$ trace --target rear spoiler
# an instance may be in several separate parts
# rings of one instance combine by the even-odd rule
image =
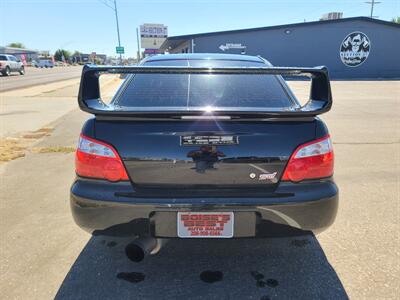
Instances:
[[[100,98],[99,79],[100,75],[105,74],[240,74],[257,75],[261,74],[278,75],[291,77],[298,76],[306,76],[311,78],[311,88],[309,100],[305,105],[296,110],[284,111],[256,111],[252,112],[234,111],[215,111],[210,114],[213,116],[224,115],[228,115],[232,118],[240,118],[244,116],[251,118],[310,117],[324,113],[330,110],[332,105],[332,99],[330,83],[327,68],[323,66],[311,68],[285,67],[226,67],[222,68],[194,67],[147,66],[103,66],[85,65],[82,72],[78,100],[80,109],[86,112],[101,116],[136,117],[144,118],[151,117],[175,117],[203,115],[208,114],[203,111],[168,111],[138,111],[116,110],[111,106],[104,103]]]

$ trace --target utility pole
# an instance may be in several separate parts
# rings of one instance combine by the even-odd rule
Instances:
[[[114,8],[116,20],[117,29],[118,41],[118,46],[121,47],[120,38],[119,27],[118,16],[116,0],[114,0]],[[120,52],[119,56],[120,54],[120,64],[122,64],[122,55]]]
[[[114,6],[113,6],[106,0],[99,0],[100,2],[106,6],[114,11],[116,20],[117,31],[118,43],[118,47],[121,48],[120,36],[119,27],[118,13],[117,8],[116,0],[113,0],[114,4]],[[122,62],[122,55],[123,54],[119,53],[120,59],[120,65]],[[113,1],[111,0],[110,0],[108,1]],[[118,50],[117,53],[119,52]]]
[[[371,1],[364,2],[371,5],[370,18],[371,18],[377,17],[376,18],[378,17],[373,15],[374,10],[374,6],[375,4],[379,4],[382,2],[376,2],[375,0],[371,0]]]
[[[140,51],[139,36],[139,30],[140,29],[136,28],[137,42],[137,60],[138,64],[141,58],[140,55],[141,57]]]

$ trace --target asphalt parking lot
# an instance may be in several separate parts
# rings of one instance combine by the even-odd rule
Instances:
[[[69,211],[69,188],[74,177],[73,152],[82,123],[89,115],[73,109],[78,85],[76,81],[66,86],[21,91],[20,102],[32,105],[32,99],[43,97],[54,102],[50,109],[60,112],[54,118],[33,124],[19,125],[12,120],[24,118],[25,107],[15,107],[8,123],[2,122],[3,131],[16,140],[43,127],[49,128],[45,134],[24,142],[23,157],[0,164],[1,187],[0,234],[0,288],[3,299],[129,299],[294,299],[398,299],[400,292],[400,238],[399,234],[400,194],[400,81],[332,81],[334,104],[332,111],[322,117],[328,125],[334,144],[336,164],[335,178],[340,190],[340,207],[336,221],[330,229],[317,236],[275,239],[209,240],[170,240],[157,256],[149,257],[139,263],[130,262],[124,254],[124,247],[129,240],[90,236],[75,225]],[[290,82],[291,86],[301,95],[309,92],[304,82]],[[11,103],[16,91],[1,96],[3,103]],[[43,105],[43,111],[36,114],[46,114],[47,105]]]

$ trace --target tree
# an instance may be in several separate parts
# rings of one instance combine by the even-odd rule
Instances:
[[[70,62],[75,63],[77,63],[81,61],[81,57],[82,53],[80,51],[76,50],[75,50],[71,56],[70,58]]]
[[[8,47],[19,48],[25,48],[24,44],[23,44],[19,42],[14,42],[12,43],[11,43],[7,45]]]
[[[98,65],[99,65],[103,64],[102,60],[98,58],[95,58],[94,63]]]
[[[56,61],[66,61],[70,58],[71,54],[70,52],[64,49],[59,49],[55,52],[54,57]]]
[[[395,23],[400,24],[400,17],[394,17],[394,19],[393,17],[391,21]]]

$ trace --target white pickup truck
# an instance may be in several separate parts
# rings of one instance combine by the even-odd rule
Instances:
[[[13,72],[18,72],[22,75],[24,75],[25,71],[23,63],[14,56],[12,55],[4,54],[0,54],[0,71],[4,76],[8,76]]]

